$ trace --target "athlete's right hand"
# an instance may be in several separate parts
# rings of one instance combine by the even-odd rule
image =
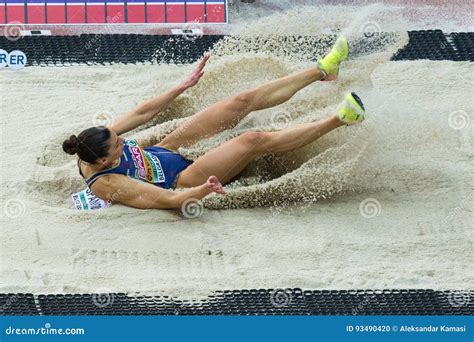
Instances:
[[[209,54],[206,54],[201,60],[198,66],[191,74],[182,84],[182,86],[186,89],[187,89],[196,85],[197,84],[204,73],[204,69],[208,60],[210,56]]]
[[[219,180],[216,176],[210,176],[206,182],[206,185],[210,190],[219,194],[225,195],[226,193],[223,189],[223,187]]]

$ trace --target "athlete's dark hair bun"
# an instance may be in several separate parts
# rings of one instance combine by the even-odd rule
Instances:
[[[83,144],[78,138],[76,135],[71,135],[69,139],[65,140],[63,143],[63,148],[64,152],[69,153],[67,154],[73,155],[77,153],[82,149],[83,145]]]
[[[72,155],[77,154],[80,159],[88,163],[95,163],[98,158],[107,157],[109,148],[111,132],[109,129],[103,126],[99,126],[97,127],[92,127],[84,130],[77,136],[72,134],[68,139],[64,141],[62,146],[65,153]]]

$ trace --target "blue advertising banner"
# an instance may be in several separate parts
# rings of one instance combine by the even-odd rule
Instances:
[[[300,342],[331,341],[399,341],[434,342],[439,341],[454,342],[458,341],[473,342],[473,316],[467,316],[91,316],[4,316],[0,318],[0,341],[111,341],[200,342]]]

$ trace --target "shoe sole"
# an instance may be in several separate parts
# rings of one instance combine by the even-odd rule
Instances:
[[[359,96],[356,93],[352,92],[351,93],[351,94],[354,99],[357,103],[362,109],[364,112],[365,110],[365,108],[363,103]]]
[[[346,103],[354,110],[356,115],[357,115],[357,120],[349,122],[345,121],[347,125],[352,125],[357,124],[365,120],[365,109],[362,101],[358,95],[353,92],[351,92],[346,98]]]
[[[340,62],[344,61],[348,59],[350,54],[350,50],[348,40],[344,37],[340,38],[341,40],[342,38],[347,49],[347,55],[345,57],[341,57]]]

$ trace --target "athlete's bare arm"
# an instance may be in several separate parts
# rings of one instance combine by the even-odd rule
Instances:
[[[187,79],[177,86],[170,89],[164,93],[143,103],[135,109],[127,113],[106,127],[114,130],[119,135],[126,133],[146,123],[154,118],[159,113],[166,109],[169,104],[177,97],[189,88],[197,84],[204,73],[204,68],[209,57],[207,54],[200,62],[198,66]]]
[[[141,209],[165,209],[180,208],[185,201],[190,198],[201,199],[213,192],[221,194],[225,194],[222,185],[216,177],[212,176],[208,178],[207,182],[201,185],[178,192],[164,189],[148,183],[135,181],[124,175],[111,174],[98,179],[91,187],[92,191],[100,198],[104,200],[108,200],[114,203],[121,203],[128,206]]]

